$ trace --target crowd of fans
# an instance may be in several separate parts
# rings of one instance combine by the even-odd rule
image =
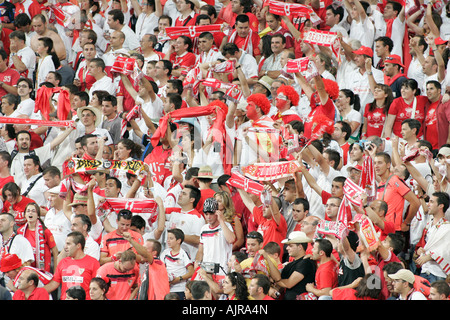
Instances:
[[[450,230],[448,211],[450,199],[450,74],[447,70],[450,56],[450,3],[444,0],[311,0],[307,1],[247,0],[6,0],[1,3],[0,68],[0,164],[1,214],[0,297],[5,300],[449,300]]]

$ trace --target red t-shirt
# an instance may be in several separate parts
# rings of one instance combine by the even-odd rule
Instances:
[[[384,221],[384,230],[375,225],[374,226],[376,232],[380,241],[382,241],[391,233],[395,233],[395,226],[393,222],[388,221]]]
[[[107,234],[102,237],[102,241],[100,249],[101,253],[107,253],[109,257],[117,253],[118,252],[122,252],[132,248],[131,244],[126,240],[124,239],[122,235],[117,234],[117,229]],[[128,231],[133,239],[140,244],[143,245],[143,239],[141,234],[130,229]],[[134,248],[133,247],[133,251],[136,252]]]
[[[131,293],[131,288],[137,283],[139,276],[139,268],[138,264],[135,264],[135,268],[128,272],[119,272],[114,266],[114,262],[110,262],[101,266],[97,271],[96,276],[102,278],[111,285],[106,295],[107,299],[112,300],[129,300]]]
[[[260,38],[257,32],[253,32],[252,34],[252,38],[250,40],[252,43],[253,55],[254,57],[262,55],[259,48]],[[237,46],[237,47],[243,49],[244,51],[244,47],[246,40],[246,38],[240,37],[240,36],[236,34],[236,36],[234,42]]]
[[[45,265],[44,266],[44,270],[51,273],[51,264],[52,254],[51,249],[57,246],[52,233],[49,229],[45,229],[44,232],[44,261]],[[36,257],[36,232],[34,230],[32,231],[27,227],[24,234],[23,230],[23,226],[22,228],[18,230],[18,233],[23,235],[30,243],[33,249],[35,256]],[[30,265],[33,267],[38,267],[36,264],[36,259],[35,257],[35,261]]]
[[[60,300],[65,300],[66,296],[66,292],[70,287],[78,285],[84,289],[86,293],[86,300],[90,300],[89,289],[90,280],[95,277],[100,266],[100,264],[98,260],[86,254],[82,259],[74,259],[70,257],[66,257],[58,264],[54,275],[53,280],[61,284],[61,295]]]
[[[445,102],[447,103],[439,103],[439,104],[436,110],[437,117],[438,139],[438,144],[439,148],[444,144],[446,143],[448,135],[448,131],[450,119],[450,102]]]
[[[196,57],[194,53],[190,52],[185,52],[182,56],[178,56],[174,51],[170,56],[170,60],[173,64],[173,68],[176,69],[176,67],[179,67],[185,70],[189,70],[194,67],[196,61]]]
[[[4,186],[5,185],[10,182],[14,182],[14,177],[12,176],[7,176],[9,177],[1,178],[0,176],[0,192],[1,190]]]
[[[406,104],[403,98],[399,96],[399,98],[394,99],[389,109],[388,114],[396,116],[393,127],[393,133],[399,137],[402,137],[401,132],[401,126],[403,121],[407,119],[411,119],[413,110],[413,101],[410,105]],[[417,101],[416,108],[415,117],[422,125],[419,131],[418,137],[423,136],[423,122],[425,118],[425,107],[428,102],[428,98],[425,96],[416,96]]]
[[[264,242],[263,243],[263,247],[269,242],[275,242],[279,244],[281,249],[280,256],[283,256],[283,244],[280,242],[286,238],[287,230],[287,224],[285,219],[281,214],[280,218],[280,222],[278,226],[273,219],[266,219],[263,215],[263,209],[255,206],[253,213],[254,221],[258,226],[257,231],[263,235]]]
[[[326,116],[333,121],[334,121],[335,115],[335,107],[333,101],[329,98],[325,104],[323,105],[319,103],[316,107],[315,99],[313,96],[311,99],[311,107],[312,109],[304,123],[304,133],[305,137],[310,138],[311,138],[312,132],[313,120],[314,116],[316,116],[320,114],[322,114]]]
[[[366,119],[367,126],[366,137],[369,137],[375,135],[381,137],[386,118],[386,114],[384,114],[383,108],[375,108],[374,110],[370,111],[369,112],[370,106],[371,105],[367,104],[365,109],[364,116]]]
[[[11,300],[49,300],[49,293],[42,287],[38,287],[32,292],[28,298],[28,299],[25,298],[25,293],[21,290],[17,290],[14,294]]]
[[[319,265],[316,274],[315,279],[316,283],[316,287],[319,291],[325,288],[333,288],[337,287],[338,283],[338,266],[334,260],[329,261]]]
[[[16,70],[9,68],[8,67],[5,71],[0,73],[0,82],[2,82],[6,84],[11,86],[15,86],[20,77],[20,75]],[[8,93],[3,87],[0,87],[0,97],[2,97]],[[7,29],[2,29],[5,30],[9,30]]]
[[[24,196],[23,195],[21,201],[12,205],[12,208],[14,212],[15,220],[16,223],[19,227],[24,225],[26,223],[26,219],[24,213],[25,208],[28,203],[32,203],[36,201],[31,199]],[[11,205],[9,201],[5,201],[4,204],[2,212],[10,212]]]
[[[201,194],[201,198],[198,204],[197,205],[196,210],[203,215],[204,215],[203,210],[203,205],[206,199],[208,198],[212,198],[216,192],[212,189],[204,189],[200,190]]]
[[[171,170],[165,167],[168,163],[168,159],[172,153],[172,149],[163,149],[162,145],[158,145],[153,149],[151,153],[146,156],[143,162],[152,166],[152,170],[153,176],[157,182],[163,185],[165,178],[172,174]]]
[[[179,16],[175,21],[175,25],[173,26],[195,26],[196,21],[197,17],[198,14],[194,14],[193,16],[189,16],[185,19],[181,21]]]
[[[383,200],[388,204],[388,210],[385,216],[385,221],[392,222],[395,226],[395,230],[397,231],[401,230],[401,224],[403,221],[403,214],[405,201],[404,196],[412,190],[397,176],[394,174],[388,182],[387,191],[384,193],[385,185],[386,184],[382,184],[378,187],[377,200]],[[383,198],[383,192],[384,194],[384,199]]]
[[[346,288],[340,289],[342,288],[337,288],[333,290],[332,297],[333,300],[379,300],[374,298],[366,297],[356,297],[356,290],[351,288]]]
[[[96,79],[87,71],[87,67],[81,67],[79,71],[78,72],[78,80],[79,78],[81,84],[80,87],[80,91],[84,91],[89,90],[96,81]]]

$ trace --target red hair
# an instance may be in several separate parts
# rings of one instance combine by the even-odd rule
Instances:
[[[215,106],[220,108],[224,110],[226,111],[224,112],[228,112],[228,106],[223,102],[219,100],[215,100],[211,102],[207,105],[210,106]]]
[[[337,99],[339,95],[339,87],[336,81],[335,81],[328,79],[322,79],[324,84],[325,90],[333,101]]]
[[[271,105],[270,101],[268,99],[265,94],[260,93],[256,93],[251,95],[247,98],[247,102],[253,102],[256,106],[260,107],[262,111],[264,114],[265,115],[270,111]]]
[[[297,106],[299,102],[300,97],[296,90],[291,86],[286,85],[282,85],[277,91],[277,94],[282,93],[290,100],[293,106]]]

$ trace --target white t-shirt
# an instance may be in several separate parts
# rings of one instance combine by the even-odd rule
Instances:
[[[45,216],[44,224],[52,233],[54,237],[58,250],[59,251],[63,251],[65,242],[67,236],[71,231],[71,222],[62,210],[57,212],[56,212],[55,208],[50,208],[50,209]]]
[[[159,17],[155,15],[157,14],[153,11],[150,15],[146,15],[148,14],[142,12],[138,17],[135,28],[136,32],[136,35],[139,40],[146,34],[154,34],[154,29],[158,27],[158,23]]]
[[[89,97],[91,101],[93,93],[94,92],[98,90],[102,90],[106,91],[111,95],[116,96],[116,87],[113,82],[111,78],[105,75],[105,76],[93,83],[92,87],[89,91]]]
[[[37,70],[38,71],[37,78],[37,86],[40,86],[41,83],[44,82],[46,77],[49,72],[54,71],[56,70],[54,64],[52,60],[52,56],[49,55],[44,58],[39,60]]]
[[[26,66],[27,70],[21,73],[21,76],[25,76],[30,79],[33,79],[33,75],[36,65],[36,55],[34,51],[29,46],[25,46],[25,47],[19,50],[16,54],[20,59],[25,66]],[[10,54],[9,63],[9,67],[13,67],[13,61],[12,57],[13,53]]]
[[[168,220],[166,223],[166,229],[178,228],[182,230],[185,235],[191,235],[200,236],[201,229],[205,223],[205,220],[201,214],[194,209],[188,212],[173,212],[167,215]],[[189,255],[191,257],[195,257],[199,247],[184,242],[181,246]],[[166,242],[167,238],[163,241]]]
[[[359,69],[355,69],[355,70],[347,75],[346,83],[344,88],[352,90],[354,94],[358,94],[360,99],[361,108],[360,112],[362,116],[364,114],[365,106],[369,103],[373,101],[374,97],[371,91],[368,77],[367,72],[361,73]],[[384,83],[384,75],[382,71],[372,67],[372,72],[376,83]]]
[[[218,274],[223,275],[226,273],[221,269],[227,270],[227,263],[230,258],[232,254],[232,244],[228,243],[224,235],[224,232],[220,224],[216,227],[212,228],[209,224],[205,224],[201,229],[200,242],[203,246],[203,253],[202,262],[210,262],[219,263],[221,267]],[[226,222],[227,227],[232,231],[234,231],[230,223]]]
[[[186,252],[181,248],[177,254],[173,254],[171,248],[166,248],[168,249],[164,250],[160,256],[161,261],[165,263],[168,275],[169,275],[169,280],[177,278],[186,274],[188,266],[192,264],[192,260]],[[170,286],[170,292],[184,292],[186,284],[186,281],[182,281],[177,283]]]
[[[362,45],[367,47],[372,48],[374,40],[375,28],[371,20],[367,17],[363,20],[362,18],[358,23],[356,20],[352,20],[351,24],[349,37],[360,41]]]
[[[124,48],[131,51],[131,50],[135,50],[139,48],[140,46],[139,40],[136,34],[128,25],[124,25],[122,29],[119,31],[122,31],[125,35],[125,40],[123,44],[123,48]]]

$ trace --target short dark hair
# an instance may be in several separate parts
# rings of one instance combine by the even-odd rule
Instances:
[[[92,223],[89,217],[85,214],[78,214],[73,217],[75,218],[80,218],[82,224],[87,226],[87,232],[90,232],[92,225]]]
[[[86,241],[84,236],[81,232],[75,231],[68,233],[67,237],[72,237],[75,244],[79,244],[81,245],[81,249],[84,250]]]
[[[115,21],[119,21],[120,24],[124,24],[124,15],[122,11],[118,9],[113,9],[108,12],[108,15],[111,15],[113,20]]]
[[[346,133],[345,138],[345,140],[347,140],[351,137],[352,131],[350,124],[346,121],[336,121],[336,124],[340,124],[342,126],[341,131],[345,132]]]
[[[199,189],[194,186],[190,185],[187,185],[184,187],[190,189],[190,197],[195,199],[193,205],[194,208],[198,206],[197,205],[199,202],[201,198],[201,193]]]
[[[327,257],[331,257],[332,252],[333,250],[333,246],[331,242],[327,239],[318,239],[314,242],[319,243],[319,250],[324,252],[326,256]]]
[[[243,23],[250,22],[249,16],[245,14],[241,14],[237,15],[237,16],[235,20],[236,22],[236,26],[238,22]]]
[[[247,239],[253,239],[257,240],[260,244],[263,243],[264,239],[263,240],[263,236],[260,232],[254,231],[252,231],[247,234]]]
[[[190,288],[191,293],[194,300],[199,300],[203,298],[204,298],[206,292],[210,292],[211,291],[210,287],[206,281],[200,280],[195,280],[192,284]]]
[[[402,125],[404,124],[408,124],[409,128],[412,130],[412,129],[416,129],[415,135],[417,136],[422,125],[421,124],[417,119],[406,119],[402,121]]]
[[[391,38],[386,36],[381,36],[376,39],[375,38],[375,42],[382,42],[384,46],[388,46],[388,51],[391,52],[393,48],[394,44]]]
[[[431,287],[436,289],[436,290],[439,295],[443,294],[447,299],[450,295],[450,287],[448,283],[444,280],[438,280],[431,283]]]
[[[170,229],[166,232],[173,234],[174,235],[176,240],[181,240],[181,243],[185,242],[184,241],[185,236],[183,231],[181,229],[177,228],[172,228],[174,229]]]
[[[445,213],[449,207],[450,199],[450,197],[448,193],[444,192],[435,192],[431,195],[437,198],[437,204],[440,205],[442,204],[444,206],[443,208],[443,212]]]
[[[309,210],[310,204],[309,206],[309,201],[305,198],[296,198],[293,203],[293,205],[297,205],[302,204],[303,206],[304,211],[305,211]]]
[[[269,292],[271,285],[270,279],[266,275],[262,274],[257,274],[252,278],[258,280],[256,281],[257,285],[263,289],[263,293],[267,295]]]
[[[335,15],[339,15],[339,22],[341,22],[344,17],[344,10],[343,6],[338,6],[330,5],[328,6],[327,6],[326,10],[331,10],[334,16]]]
[[[393,253],[397,255],[403,250],[405,244],[405,240],[403,236],[399,234],[395,233],[389,233],[388,236],[390,239],[390,245],[393,249]]]

